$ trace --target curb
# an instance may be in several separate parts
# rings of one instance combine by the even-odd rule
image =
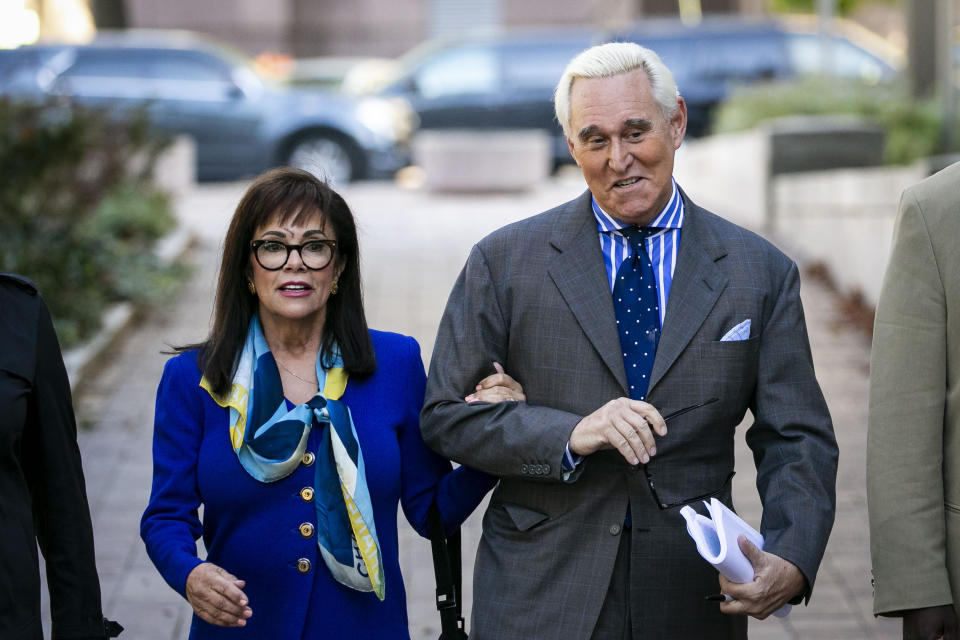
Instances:
[[[131,302],[120,302],[108,307],[102,317],[102,328],[89,340],[78,346],[63,352],[63,358],[71,388],[71,392],[76,396],[85,382],[84,378],[92,372],[95,361],[113,345],[127,328],[131,325],[136,315],[137,308]],[[194,233],[182,225],[157,242],[154,251],[163,265],[168,265],[182,258],[192,245],[195,239]]]

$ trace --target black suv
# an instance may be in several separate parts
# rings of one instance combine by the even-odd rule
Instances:
[[[466,128],[471,129],[540,128],[552,135],[555,164],[572,161],[553,111],[553,91],[567,63],[579,52],[602,41],[635,41],[656,51],[672,70],[689,110],[688,135],[694,137],[708,134],[713,111],[735,85],[783,79],[818,72],[820,61],[820,38],[814,25],[793,21],[755,20],[734,17],[706,19],[696,26],[687,26],[674,19],[649,19],[618,33],[588,30],[530,31],[426,43],[401,58],[397,75],[376,93],[406,98],[420,117],[420,129]],[[830,35],[832,69],[837,76],[875,82],[892,78],[896,73],[893,63],[840,35]]]
[[[824,51],[820,33],[813,22],[805,20],[756,20],[717,17],[707,19],[692,28],[673,20],[649,20],[612,36],[615,40],[636,42],[655,51],[671,70],[688,107],[688,135],[694,138],[708,134],[714,109],[734,87],[819,74],[826,53],[826,62],[832,74],[843,79],[871,84],[891,80],[897,73],[891,58],[885,58],[879,49],[874,53],[835,32],[824,35],[828,49]]]
[[[529,32],[446,41],[434,41],[420,46],[401,58],[397,75],[377,95],[405,97],[419,116],[421,129],[545,129],[552,135],[554,162],[570,162],[567,146],[554,116],[552,91],[568,62],[578,53],[599,41],[599,34],[584,30],[570,31]]]

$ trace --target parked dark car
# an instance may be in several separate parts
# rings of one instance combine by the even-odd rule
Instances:
[[[554,115],[552,96],[553,90],[567,63],[578,53],[599,41],[600,34],[585,30],[570,31],[528,32],[426,43],[401,58],[397,73],[376,95],[402,97],[407,99],[419,117],[421,129],[544,129],[552,135],[555,162],[570,162],[568,149]]]
[[[879,43],[873,43],[876,49],[872,52],[841,33],[820,34],[814,22],[802,19],[758,20],[714,16],[691,28],[673,20],[651,20],[638,23],[634,28],[615,34],[613,39],[636,42],[655,51],[671,70],[688,108],[688,136],[697,137],[708,134],[713,112],[734,87],[787,79],[820,73],[823,63],[833,76],[846,80],[872,84],[893,79],[897,73],[894,58],[881,52]]]
[[[188,134],[196,141],[198,178],[202,180],[237,179],[279,164],[298,166],[340,183],[354,179],[388,177],[409,162],[408,140],[417,119],[402,98],[353,97],[331,92],[295,88],[276,84],[260,76],[245,57],[198,35],[185,32],[145,32],[131,31],[100,35],[89,45],[41,45],[25,47],[0,54],[0,95],[40,100],[61,96],[82,105],[107,107],[121,116],[144,108],[151,124],[161,131]]]
[[[571,161],[561,130],[554,117],[552,92],[563,70],[573,56],[592,45],[611,40],[635,41],[657,51],[674,73],[689,110],[688,136],[707,135],[714,107],[727,96],[732,86],[789,78],[819,71],[820,41],[815,28],[793,21],[755,20],[733,17],[704,19],[698,26],[687,26],[677,20],[659,19],[647,20],[630,29],[617,32],[581,30],[523,32],[426,43],[401,58],[396,76],[377,91],[376,95],[405,97],[420,117],[420,129],[468,128],[480,129],[539,128],[552,135],[555,164]],[[841,35],[832,35],[832,68],[836,75],[874,82],[893,77],[897,71],[891,62]]]

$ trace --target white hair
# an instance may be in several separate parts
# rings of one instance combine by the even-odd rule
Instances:
[[[570,125],[570,95],[573,82],[578,78],[606,78],[643,69],[649,80],[654,97],[660,106],[664,117],[669,121],[677,111],[679,94],[673,75],[654,51],[634,43],[624,42],[613,42],[592,47],[582,52],[572,59],[565,69],[555,90],[554,103],[556,116],[567,138],[571,138]]]

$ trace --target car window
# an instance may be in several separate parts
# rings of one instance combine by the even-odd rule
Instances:
[[[875,83],[892,74],[892,69],[876,57],[847,40],[833,36],[829,36],[827,52],[823,50],[823,42],[818,34],[810,34],[792,33],[788,39],[788,48],[792,66],[798,75],[813,75],[821,73],[823,56],[827,55],[827,65],[835,75],[845,78],[855,78],[868,83]]]
[[[78,49],[75,61],[58,79],[56,89],[65,93],[93,98],[106,98],[141,100],[200,101],[220,101],[228,99],[236,87],[230,76],[230,67],[219,59],[202,52],[157,48],[134,48],[104,49]]]
[[[67,78],[141,78],[146,77],[150,56],[140,52],[131,52],[106,49],[77,49],[73,63],[70,67],[63,72],[62,77]]]
[[[697,64],[695,51],[690,40],[670,39],[661,39],[637,38],[635,42],[656,52],[666,66],[670,69],[679,88],[683,91],[683,87],[689,84],[694,77]]]
[[[37,76],[40,69],[44,63],[56,53],[53,51],[34,49],[16,49],[12,50],[0,50],[0,91],[15,88],[35,88],[39,87]]]
[[[567,65],[574,56],[590,46],[588,40],[583,42],[543,43],[532,42],[527,44],[505,47],[500,50],[503,68],[504,88],[508,90],[517,89],[553,89]]]
[[[635,34],[628,39],[654,50],[671,70],[681,92],[702,88],[703,84],[727,85],[731,83],[754,82],[784,76],[787,69],[787,53],[781,36],[775,32],[747,33],[710,33],[700,34],[692,33],[668,38]]]
[[[174,50],[158,51],[151,63],[149,71],[149,76],[157,79],[176,80],[195,82],[226,82],[230,80],[230,71],[229,67],[217,59],[202,53]]]
[[[144,100],[151,97],[149,81],[146,77],[149,57],[141,52],[131,52],[108,49],[98,49],[77,48],[70,51],[73,57],[49,85],[52,92],[84,98],[113,100],[118,99]]]
[[[414,83],[419,94],[428,99],[442,97],[447,95],[491,93],[497,90],[501,83],[500,73],[495,56],[491,48],[486,46],[472,46],[442,51],[425,62],[414,76]]]
[[[774,33],[737,35],[733,37],[717,36],[699,39],[695,42],[696,72],[696,80],[727,82],[753,82],[774,78],[783,74],[786,64],[786,54],[782,37]]]

